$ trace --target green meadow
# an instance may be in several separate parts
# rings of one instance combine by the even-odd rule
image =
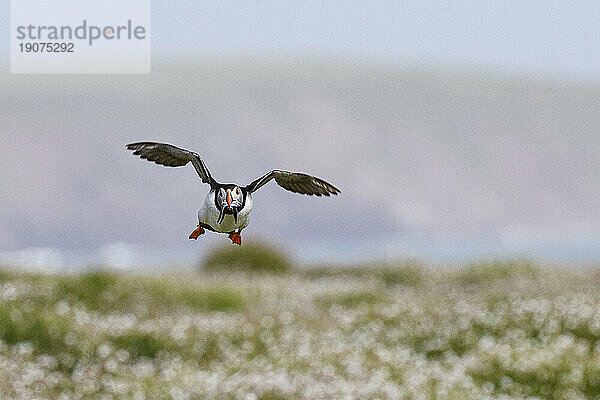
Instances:
[[[208,259],[197,273],[150,275],[101,271],[77,275],[33,274],[3,270],[0,274],[0,398],[7,399],[393,399],[600,399],[600,271],[541,268],[526,262],[504,262],[468,265],[458,269],[430,269],[413,264],[394,264],[299,270],[278,254],[264,254],[249,245],[250,256],[241,260],[227,253]]]

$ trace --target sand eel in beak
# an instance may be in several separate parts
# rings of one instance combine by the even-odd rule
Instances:
[[[249,223],[249,216],[253,205],[252,194],[273,179],[281,187],[292,192],[309,195],[324,196],[337,195],[340,190],[321,179],[302,173],[289,172],[281,170],[273,170],[269,172],[245,186],[234,184],[222,184],[213,179],[209,171],[198,154],[169,144],[150,142],[129,143],[126,148],[142,158],[164,166],[175,167],[184,166],[191,162],[203,182],[210,185],[210,189],[198,214],[198,227],[189,235],[189,239],[197,239],[206,229],[219,233],[227,233],[233,244],[241,245],[241,232]]]

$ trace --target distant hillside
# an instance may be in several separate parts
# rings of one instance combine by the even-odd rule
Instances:
[[[0,251],[33,246],[91,250],[116,241],[165,248],[180,247],[196,224],[196,214],[206,190],[198,181],[192,168],[180,170],[163,168],[132,158],[123,148],[126,143],[139,140],[162,140],[199,151],[217,179],[245,183],[274,167],[305,171],[327,179],[343,189],[339,199],[310,199],[281,191],[273,184],[256,194],[253,221],[246,234],[270,239],[293,249],[310,249],[312,244],[326,245],[339,252],[362,243],[390,242],[421,235],[433,238],[490,238],[518,248],[540,240],[570,242],[600,238],[600,171],[595,160],[600,150],[600,88],[429,69],[360,65],[295,63],[291,61],[256,61],[208,62],[157,64],[152,75],[96,75],[90,76],[0,75],[0,131],[2,191],[0,198]],[[213,237],[199,243],[183,244],[188,249],[201,249],[221,242]]]

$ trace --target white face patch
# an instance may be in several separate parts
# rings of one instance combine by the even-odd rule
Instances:
[[[229,206],[230,201],[232,208],[241,208],[243,203],[243,194],[242,189],[238,186],[236,186],[231,189],[220,188],[216,195],[216,199],[218,204],[224,208]]]
[[[231,196],[233,201],[238,200],[240,205],[241,205],[242,201],[242,192],[240,188],[236,186],[231,192]]]

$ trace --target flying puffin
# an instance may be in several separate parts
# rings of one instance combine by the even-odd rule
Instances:
[[[249,223],[249,216],[253,205],[252,194],[273,179],[284,189],[297,193],[309,195],[323,196],[337,195],[340,190],[321,179],[302,173],[291,172],[280,170],[273,170],[269,172],[245,186],[234,184],[223,184],[218,182],[213,178],[201,158],[197,153],[168,144],[152,142],[139,142],[126,145],[126,148],[142,158],[164,166],[175,167],[184,166],[191,162],[203,183],[210,184],[210,189],[198,214],[198,227],[189,235],[189,239],[197,239],[206,229],[220,233],[228,233],[233,244],[241,245],[241,232]]]

